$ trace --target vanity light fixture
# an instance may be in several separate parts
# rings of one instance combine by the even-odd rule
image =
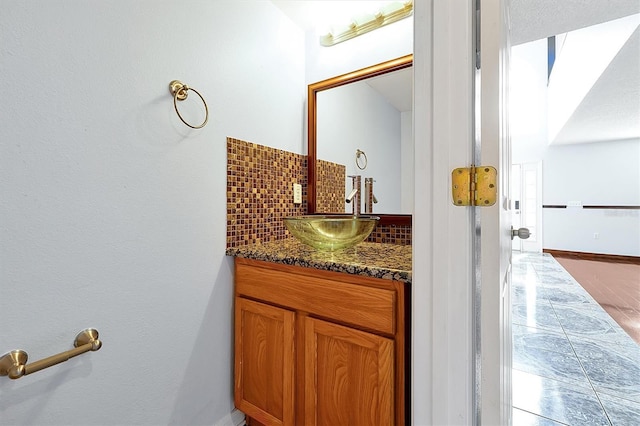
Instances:
[[[413,14],[413,0],[391,3],[381,8],[377,13],[361,15],[353,18],[350,24],[339,27],[332,28],[332,31],[324,35],[320,36],[320,43],[322,46],[329,47],[347,40],[408,17]]]

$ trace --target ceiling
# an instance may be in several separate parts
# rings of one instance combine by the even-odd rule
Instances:
[[[545,38],[635,14],[640,13],[640,1],[635,0],[511,0],[511,20],[512,24],[511,37],[512,46]]]
[[[406,68],[401,70],[364,80],[363,81],[386,98],[389,103],[395,107],[395,109],[401,112],[411,111],[413,108],[413,74],[411,68]]]
[[[585,96],[551,144],[568,144],[634,138],[640,138],[640,30],[636,30],[624,45]],[[640,13],[640,0],[511,0],[511,17],[512,23],[511,40],[513,45],[521,44],[611,21],[620,18]]]
[[[591,88],[552,142],[554,144],[564,144],[631,139],[640,137],[640,29],[636,29],[628,40]]]
[[[586,95],[553,142],[565,144],[619,139],[623,134],[625,138],[640,138],[640,30],[636,30]],[[511,45],[518,45],[640,13],[640,0],[511,0]],[[271,0],[274,4],[302,28],[307,31],[317,28],[318,17],[335,15],[340,11],[353,15],[357,13],[349,7],[362,7],[365,2],[370,10],[377,10],[385,1],[366,2],[362,1],[298,0]],[[400,90],[385,84],[388,90],[396,94]],[[405,107],[399,106],[399,110],[403,111]]]

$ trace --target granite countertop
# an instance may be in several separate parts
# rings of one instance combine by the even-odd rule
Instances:
[[[410,245],[401,245],[363,242],[356,246],[332,252],[326,251],[320,251],[301,243],[293,238],[283,240],[231,248],[227,248],[225,255],[251,259],[346,273],[411,283],[412,249]]]

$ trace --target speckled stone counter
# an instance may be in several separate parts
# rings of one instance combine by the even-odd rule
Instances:
[[[291,238],[274,242],[230,248],[225,251],[227,255],[237,257],[332,271],[411,283],[412,249],[410,245],[401,245],[363,242],[353,247],[332,252],[316,250]]]

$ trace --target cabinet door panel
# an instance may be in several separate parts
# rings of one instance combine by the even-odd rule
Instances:
[[[237,297],[235,308],[235,406],[246,414],[267,425],[294,425],[294,328],[295,314],[287,310]]]
[[[327,426],[344,425],[392,425],[394,416],[393,406],[394,394],[394,344],[392,340],[372,334],[311,318],[305,318],[305,425]]]

